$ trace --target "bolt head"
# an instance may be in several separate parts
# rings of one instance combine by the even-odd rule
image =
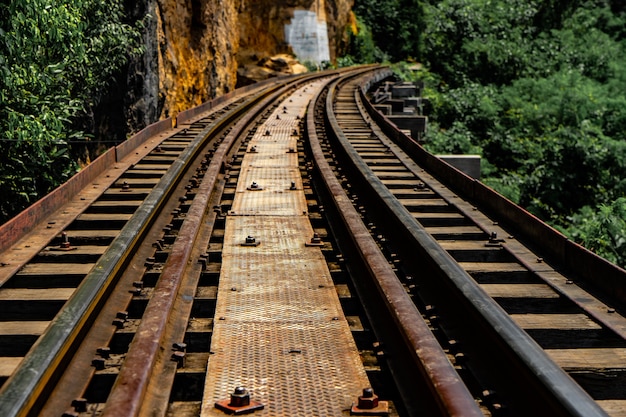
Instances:
[[[365,388],[363,391],[363,395],[359,396],[358,401],[358,408],[363,409],[372,409],[378,407],[379,401],[378,396],[374,392],[372,388]]]

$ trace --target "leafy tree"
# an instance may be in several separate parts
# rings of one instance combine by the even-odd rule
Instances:
[[[124,23],[123,2],[119,0],[104,2],[93,0],[79,0],[68,2],[45,0],[15,0],[0,5],[0,150],[3,159],[0,168],[0,192],[4,197],[0,203],[0,221],[4,221],[67,179],[77,170],[77,163],[70,153],[70,143],[86,143],[89,135],[81,129],[84,120],[103,95],[119,71],[127,62],[129,55],[138,51],[139,30]]]
[[[602,204],[596,209],[586,206],[570,219],[571,225],[564,231],[576,241],[598,254],[619,265],[626,265],[626,197],[621,197],[608,204]]]

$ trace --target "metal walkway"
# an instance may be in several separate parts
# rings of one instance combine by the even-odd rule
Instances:
[[[311,244],[313,230],[307,214],[307,205],[298,165],[296,130],[308,103],[322,83],[318,83],[299,90],[281,104],[252,138],[243,160],[232,209],[227,216],[214,327],[201,416],[223,416],[224,412],[215,407],[216,402],[228,399],[237,386],[246,388],[252,400],[265,406],[254,415],[267,416],[328,416],[349,415],[351,405],[369,384],[320,247]]]

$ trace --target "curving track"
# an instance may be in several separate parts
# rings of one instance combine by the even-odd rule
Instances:
[[[24,230],[0,228],[4,241],[0,272],[0,415],[209,416],[225,414],[217,405],[241,385],[249,391],[258,416],[332,416],[358,414],[477,416],[481,415],[626,416],[626,386],[624,378],[626,319],[622,316],[624,272],[587,252],[499,196],[430,155],[372,110],[364,95],[368,87],[390,75],[386,70],[364,68],[273,82],[243,91],[179,118],[177,128],[152,128],[135,148],[125,145],[101,175],[65,192],[69,200],[49,216],[29,214]],[[359,397],[369,385],[381,396],[379,408],[359,407]]]

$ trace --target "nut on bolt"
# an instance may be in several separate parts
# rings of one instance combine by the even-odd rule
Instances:
[[[351,415],[375,415],[388,414],[389,410],[388,401],[380,401],[372,388],[369,387],[362,390],[362,395],[358,397],[357,403],[352,405],[351,410]]]
[[[321,238],[318,233],[314,233],[312,238],[307,243],[306,241],[305,246],[309,247],[312,246],[323,246],[324,244]]]
[[[250,235],[246,237],[244,242],[240,244],[242,245],[240,246],[259,246],[261,242],[254,237]]]
[[[251,413],[257,410],[263,409],[264,405],[259,402],[250,399],[250,395],[246,388],[240,386],[235,388],[234,392],[230,395],[230,399],[219,401],[215,403],[215,407],[229,414],[235,414],[235,415]]]

